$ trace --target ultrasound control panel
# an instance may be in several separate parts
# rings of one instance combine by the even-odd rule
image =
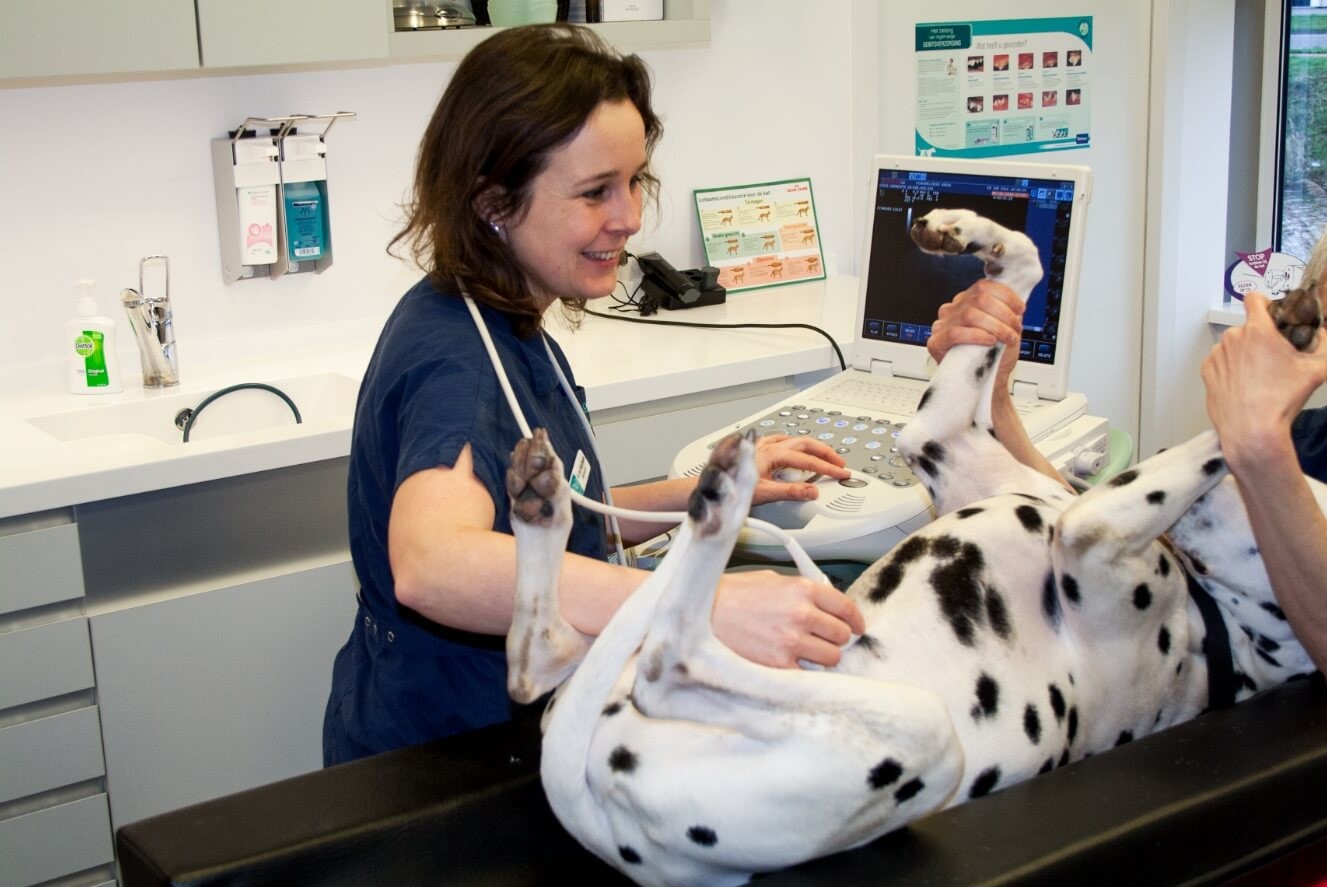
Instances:
[[[759,437],[780,434],[811,437],[828,445],[844,458],[847,467],[854,472],[895,487],[909,487],[919,482],[897,450],[897,437],[905,425],[889,418],[866,415],[850,415],[840,411],[794,404],[783,406],[743,426],[740,431],[754,430]],[[870,482],[856,476],[838,481],[844,487],[861,487]]]

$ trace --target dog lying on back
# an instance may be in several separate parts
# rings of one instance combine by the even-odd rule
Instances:
[[[1017,461],[994,439],[989,404],[1001,347],[958,346],[946,356],[897,446],[931,493],[939,517],[872,565],[849,589],[869,626],[831,671],[775,670],[739,658],[714,637],[707,615],[757,482],[752,440],[733,435],[715,447],[672,551],[595,640],[579,634],[559,616],[556,578],[572,518],[564,471],[541,431],[517,446],[507,481],[519,551],[516,607],[508,643],[510,692],[523,702],[561,685],[546,719],[541,774],[550,804],[564,826],[595,854],[643,884],[742,883],[752,875],[862,844],[933,810],[963,802],[1166,727],[1314,669],[1277,606],[1235,487],[1212,431],[1156,456],[1080,496]],[[963,209],[934,210],[913,225],[912,238],[926,252],[980,257],[988,275],[1026,298],[1043,273],[1029,238]],[[1315,294],[1296,291],[1282,312],[1288,337],[1302,348],[1311,343],[1322,318]],[[1327,487],[1314,484],[1320,503],[1327,502]]]

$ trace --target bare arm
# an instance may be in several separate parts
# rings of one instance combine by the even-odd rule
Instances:
[[[1018,359],[1024,304],[1008,287],[989,280],[981,280],[941,307],[928,344],[928,351],[938,363],[954,344],[992,345],[999,341],[1006,346],[998,370],[992,398],[992,419],[997,438],[1017,460],[1067,486],[1059,473],[1033,444],[1018,416],[1010,390],[1010,378]]]
[[[812,483],[775,481],[771,476],[774,471],[785,467],[810,471],[840,479],[848,477],[850,473],[845,467],[845,460],[830,447],[820,441],[784,435],[771,435],[757,440],[756,458],[760,478],[753,496],[753,504],[782,500],[808,500],[818,497],[817,487]],[[646,511],[684,511],[689,497],[697,482],[696,478],[676,478],[663,481],[613,489],[614,502],[620,507]],[[620,521],[621,532],[629,543],[640,542],[668,529],[671,524],[625,521]]]
[[[1245,298],[1248,320],[1244,327],[1227,330],[1204,363],[1201,371],[1207,388],[1207,410],[1220,439],[1223,454],[1239,485],[1277,600],[1301,643],[1319,669],[1327,671],[1327,521],[1300,469],[1290,434],[1291,423],[1309,395],[1327,376],[1327,344],[1320,335],[1313,352],[1299,353],[1275,330],[1262,296],[1253,293]]]
[[[474,475],[468,446],[452,468],[440,467],[415,473],[400,486],[393,500],[387,544],[399,602],[435,622],[468,631],[501,636],[510,627],[515,581],[515,539],[492,530],[495,507],[486,489]],[[864,629],[863,619],[852,602],[831,587],[802,578],[765,572],[732,574],[723,578],[713,618],[717,636],[734,650],[754,661],[788,668],[801,659],[831,666],[839,661],[839,646]],[[597,635],[625,599],[649,574],[568,553],[563,558],[559,592],[564,619],[585,634]]]

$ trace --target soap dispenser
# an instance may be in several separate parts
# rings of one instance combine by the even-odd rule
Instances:
[[[74,284],[80,294],[77,300],[77,316],[66,322],[66,342],[69,349],[70,369],[69,380],[70,392],[77,394],[103,394],[116,393],[122,390],[115,340],[115,320],[98,313],[97,305],[91,291],[96,282],[90,279],[80,279]]]

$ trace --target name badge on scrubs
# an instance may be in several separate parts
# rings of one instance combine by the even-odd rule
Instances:
[[[585,495],[591,472],[591,466],[583,451],[578,450],[568,480],[570,487],[579,494]]]

